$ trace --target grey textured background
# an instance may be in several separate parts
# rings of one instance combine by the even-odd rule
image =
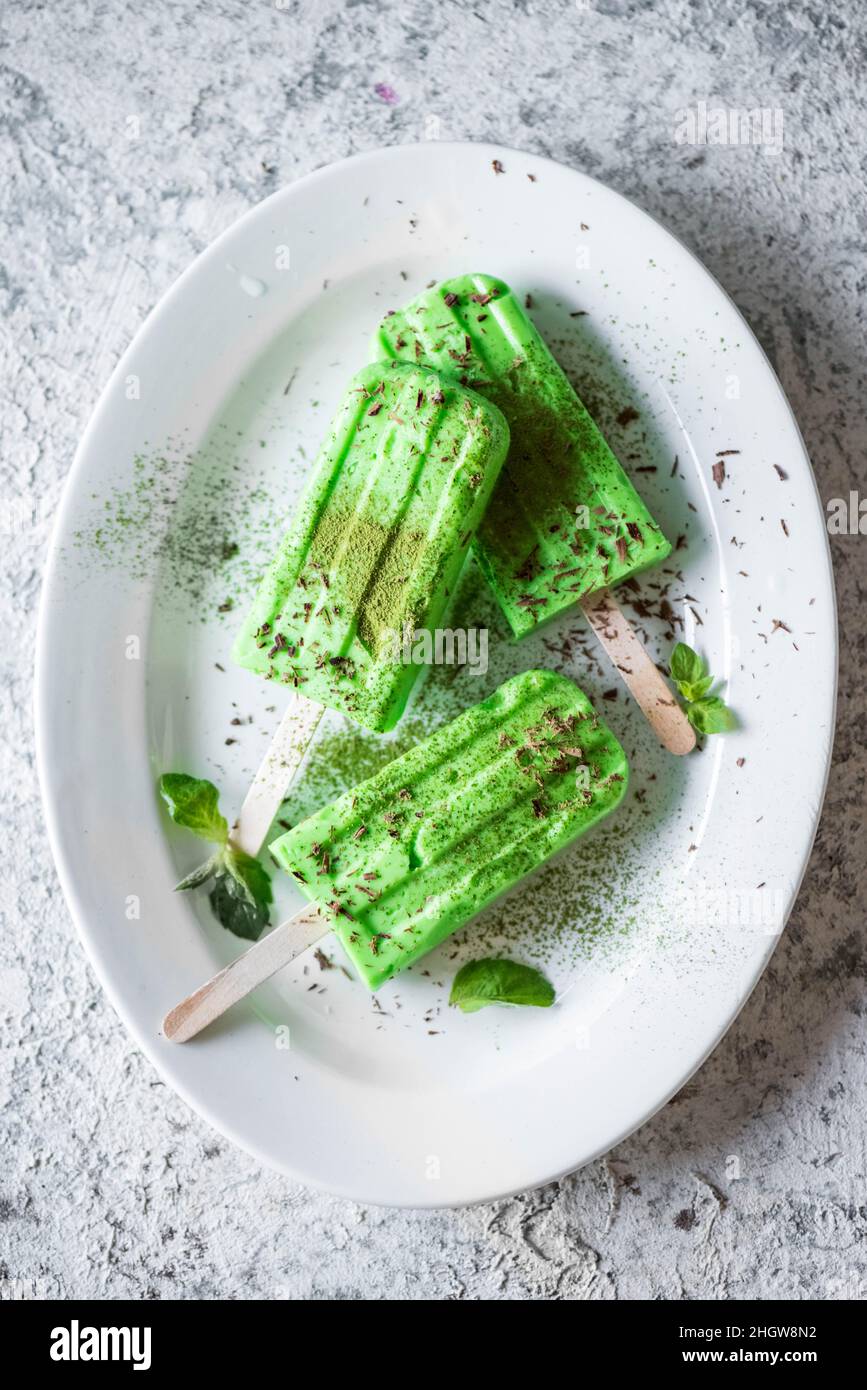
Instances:
[[[69,0],[61,5],[9,0],[3,5],[0,284],[5,401],[0,418],[3,503],[0,798],[4,828],[0,997],[0,1279],[0,1293],[96,1297],[639,1298],[865,1296],[865,967],[863,907],[867,878],[864,597],[867,580],[864,538],[834,540],[842,635],[840,714],[834,771],[815,854],[791,923],[767,973],[734,1028],[703,1069],[664,1111],[605,1159],[554,1186],[482,1208],[427,1214],[361,1208],[293,1187],[223,1142],[171,1094],[132,1045],[95,982],[66,914],[43,831],[32,750],[31,671],[40,574],[52,516],[81,430],[112,366],[150,307],[204,246],[249,206],[300,174],[357,150],[424,138],[426,117],[439,116],[441,138],[486,138],[549,154],[601,178],[655,214],[693,248],[738,302],[773,360],[801,423],[825,500],[866,486],[864,417],[865,159],[867,20],[859,5],[691,0],[438,1],[236,0]],[[698,148],[674,144],[675,109],[704,99],[727,106],[780,106],[786,126],[781,158],[748,148]],[[378,82],[395,88],[396,106],[376,95]]]

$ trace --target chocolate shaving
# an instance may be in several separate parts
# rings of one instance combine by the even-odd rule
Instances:
[[[533,579],[539,568],[537,556],[538,548],[538,543],[532,549],[527,556],[519,570],[516,571],[515,577],[522,581],[528,582]]]

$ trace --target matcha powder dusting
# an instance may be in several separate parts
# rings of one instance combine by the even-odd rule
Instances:
[[[227,594],[235,596],[254,587],[270,543],[285,521],[254,465],[238,459],[235,449],[220,450],[211,445],[203,453],[165,452],[135,456],[130,484],[101,499],[93,497],[93,521],[75,534],[75,548],[88,566],[99,565],[108,570],[119,569],[139,583],[161,576],[160,597],[187,610],[191,620],[202,620],[218,612],[227,612],[232,605],[220,604]]]
[[[427,542],[425,535],[398,523],[387,529],[374,519],[361,516],[347,518],[326,507],[318,519],[310,553],[311,566],[328,572],[333,569],[338,555],[347,598],[352,608],[358,612],[358,636],[369,651],[378,653],[384,633],[400,631],[404,622],[414,623],[413,615],[405,611],[407,581],[423,562]]]

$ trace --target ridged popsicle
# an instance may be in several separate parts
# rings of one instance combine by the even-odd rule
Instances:
[[[395,639],[406,631],[433,630],[442,616],[469,546],[488,503],[508,447],[508,427],[498,408],[453,380],[420,366],[388,361],[366,366],[350,383],[317,460],[312,480],[257,594],[232,654],[239,664],[298,690],[311,700],[340,710],[377,732],[392,728],[402,713],[420,667],[399,658]]]
[[[626,789],[629,768],[622,748],[575,683],[551,671],[531,670],[515,677],[376,774],[270,844],[272,854],[308,897],[326,907],[342,944],[361,978],[374,990],[468,922],[477,913],[616,808]]]
[[[666,558],[672,548],[512,290],[504,281],[480,273],[450,279],[426,290],[402,310],[385,317],[374,340],[373,354],[423,363],[478,391],[499,407],[510,425],[511,443],[507,460],[474,544],[475,553],[515,635],[521,637],[588,594],[611,587]]]

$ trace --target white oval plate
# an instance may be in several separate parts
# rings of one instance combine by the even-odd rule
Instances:
[[[590,178],[537,157],[481,145],[428,144],[373,152],[314,173],[255,208],[196,260],[150,317],[113,375],[81,443],[58,520],[44,591],[38,653],[39,758],[50,833],[65,893],[85,944],[117,1011],[168,1082],[216,1127],[266,1162],[302,1180],[363,1201],[424,1206],[473,1202],[531,1187],[583,1164],[632,1131],[678,1089],[717,1042],[756,983],[794,901],[816,828],[829,760],[835,704],[836,632],[827,540],[813,476],[793,418],[769,364],[737,311],[701,265],[653,219]],[[300,488],[323,427],[382,314],[433,280],[473,269],[496,274],[530,297],[533,313],[645,495],[670,537],[685,536],[667,572],[644,575],[638,600],[658,615],[639,619],[661,661],[672,649],[669,602],[682,636],[705,653],[743,727],[683,761],[662,754],[622,691],[601,707],[632,758],[631,798],[613,820],[373,1000],[344,973],[333,937],[324,943],[331,970],[309,955],[193,1044],[174,1047],[159,1035],[163,1013],[243,947],[213,923],[205,900],[172,894],[173,883],[202,857],[199,843],[167,823],[154,790],[159,772],[179,769],[213,777],[232,816],[277,720],[284,693],[233,667],[228,652],[244,603]],[[488,671],[433,669],[394,736],[378,740],[329,715],[287,816],[305,814],[521,668],[548,664],[576,677],[596,701],[617,685],[578,614],[515,646],[475,572],[468,572],[458,602],[459,622],[490,628]],[[450,980],[459,961],[498,950],[544,965],[560,995],[550,1011],[493,1009],[465,1017],[446,1007]],[[281,910],[299,903],[290,885],[280,884]],[[711,469],[723,450],[726,479],[717,487]]]

